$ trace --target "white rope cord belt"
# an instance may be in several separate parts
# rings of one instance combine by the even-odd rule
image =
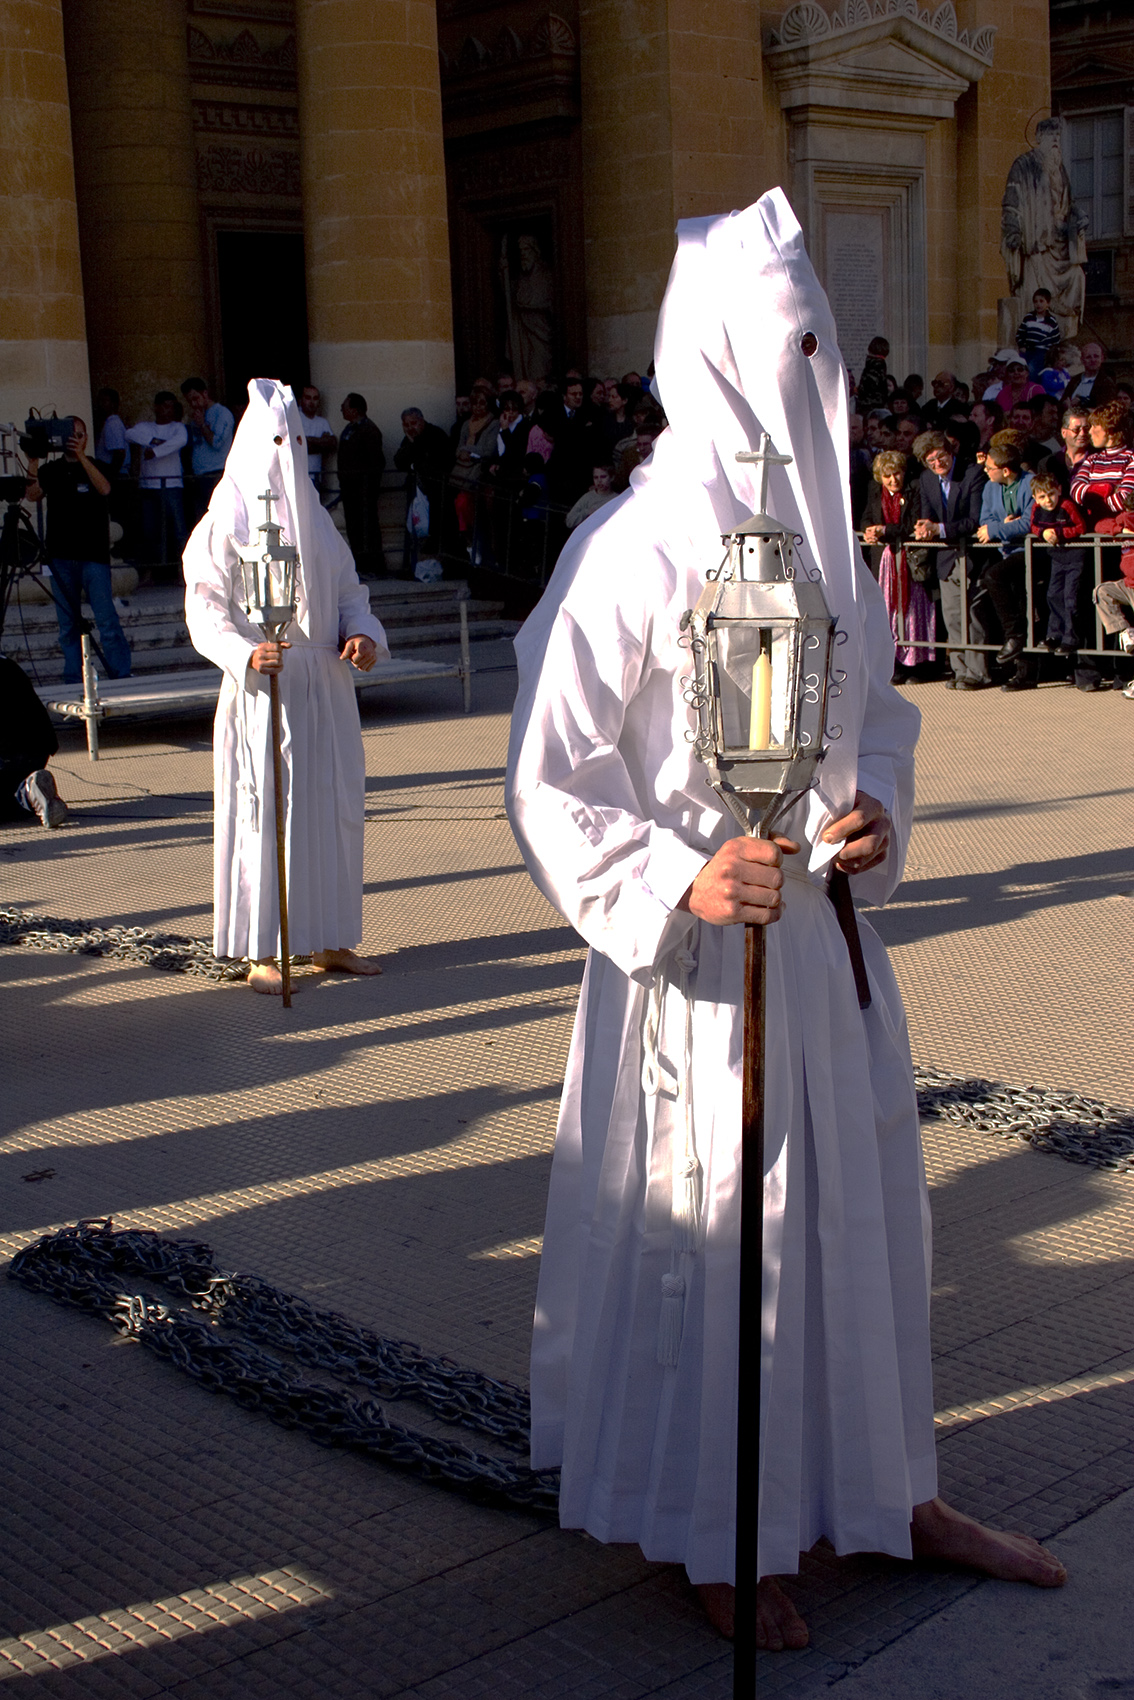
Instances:
[[[670,1159],[671,1264],[661,1283],[662,1295],[657,1344],[658,1362],[669,1367],[677,1365],[683,1331],[685,1300],[691,1260],[701,1248],[703,1232],[703,1170],[697,1153],[692,1082],[692,1007],[689,979],[698,966],[695,951],[687,943],[671,951],[655,969],[643,1022],[642,1088],[646,1097],[649,1134],[647,1145],[647,1218],[649,1214],[649,1175],[652,1163],[658,1099],[665,1085],[662,1061],[666,1002],[671,988],[677,992],[683,1004],[682,1039],[679,1070],[673,1082],[677,1107]],[[695,944],[699,926],[695,926],[690,942]]]

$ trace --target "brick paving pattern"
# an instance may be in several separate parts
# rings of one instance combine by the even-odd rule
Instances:
[[[501,806],[510,675],[482,675],[468,720],[420,685],[363,708],[368,767],[365,941],[386,963],[381,980],[300,977],[290,1016],[274,1000],[141,967],[13,949],[0,953],[5,1089],[0,1134],[0,1250],[6,1255],[48,1228],[91,1215],[208,1240],[219,1258],[376,1329],[514,1380],[524,1378],[555,1110],[582,958],[578,941],[527,881]],[[34,1673],[37,1695],[350,1700],[723,1699],[731,1693],[731,1662],[678,1573],[519,1513],[488,1509],[276,1427],[185,1379],[103,1327],[0,1281],[4,1454],[0,1487],[0,1682]],[[1020,698],[960,697],[931,685],[913,693],[926,714],[910,875],[893,909],[873,918],[895,954],[918,1061],[943,1068],[1134,1102],[1128,1035],[1131,982],[1130,794],[1113,753],[1129,744],[1130,704],[1051,688]],[[1006,1141],[930,1123],[924,1132],[935,1210],[935,1318],[942,1491],[967,1510],[1047,1536],[1134,1484],[1134,1178],[1091,1171]],[[46,913],[202,935],[211,925],[210,729],[188,722],[106,729],[103,760],[92,766],[72,731],[54,765],[77,824],[50,836],[31,827],[0,832],[0,899]],[[808,1652],[762,1658],[761,1695],[814,1694],[977,1582],[975,1578],[817,1550],[795,1586],[814,1630]]]

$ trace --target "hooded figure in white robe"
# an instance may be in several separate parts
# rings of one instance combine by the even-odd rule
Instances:
[[[249,405],[237,429],[225,471],[183,554],[187,626],[194,647],[224,671],[214,730],[214,949],[217,955],[265,961],[280,950],[269,678],[248,664],[265,635],[246,615],[241,556],[259,559],[264,550],[265,490],[273,493],[272,520],[281,526],[281,540],[298,546],[296,616],[287,631],[280,685],[290,947],[295,954],[351,949],[361,940],[365,766],[355,688],[342,650],[349,637],[369,637],[382,657],[389,657],[383,628],[372,612],[348,547],[315,497],[307,471],[306,423],[288,386],[258,378],[248,383]]]
[[[928,1212],[913,1077],[901,999],[881,941],[860,922],[872,1003],[860,1010],[848,950],[825,885],[838,846],[821,843],[824,828],[851,812],[858,787],[883,804],[894,825],[887,859],[855,880],[857,897],[882,904],[900,881],[912,815],[917,710],[891,688],[892,647],[883,600],[854,543],[849,505],[846,379],[832,316],[785,197],[775,190],[742,214],[683,222],[656,340],[657,384],[670,424],[624,496],[583,525],[567,544],[546,594],[516,640],[520,678],[507,777],[510,817],[533,879],[590,945],[558,1124],[532,1348],[532,1465],[562,1467],[560,1521],[609,1542],[637,1542],[648,1559],[684,1564],[693,1583],[730,1583],[734,1576],[743,925],[711,926],[680,906],[698,873],[737,829],[692,753],[691,660],[680,625],[722,557],[721,534],[758,509],[760,468],[735,462],[766,431],[791,464],[771,468],[767,510],[797,536],[803,566],[818,571],[843,640],[836,661],[847,676],[828,716],[838,726],[816,788],[777,828],[803,846],[784,860],[783,918],[767,930],[767,1063],[759,1574],[796,1571],[800,1552],[825,1535],[839,1553],[868,1549],[909,1557],[911,1508],[936,1494],[928,1320]]]

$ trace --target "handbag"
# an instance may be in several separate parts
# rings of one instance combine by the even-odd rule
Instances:
[[[906,559],[910,578],[915,582],[927,587],[933,587],[937,582],[937,573],[932,551],[907,546]]]

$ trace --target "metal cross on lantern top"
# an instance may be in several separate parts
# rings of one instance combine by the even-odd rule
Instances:
[[[688,696],[698,716],[693,748],[716,792],[747,835],[766,838],[793,803],[814,784],[825,749],[829,673],[836,629],[819,580],[797,566],[792,534],[766,511],[770,467],[791,465],[792,457],[776,453],[766,432],[757,451],[738,452],[736,460],[761,466],[759,511],[721,538],[727,554],[685,620],[696,673]],[[738,1374],[734,1700],[752,1700],[755,1693],[758,1562],[765,1069],[766,928],[745,925],[744,1039],[740,1179],[740,1265],[738,1311]]]
[[[296,583],[300,563],[296,545],[281,543],[281,527],[272,517],[273,493],[267,490],[260,498],[265,503],[265,520],[257,529],[266,539],[261,557],[241,557],[246,612],[250,620],[260,628],[268,642],[280,642],[296,613]],[[280,943],[280,966],[284,1008],[291,1008],[291,987],[287,891],[286,822],[283,780],[281,714],[278,672],[268,673],[271,715]]]

